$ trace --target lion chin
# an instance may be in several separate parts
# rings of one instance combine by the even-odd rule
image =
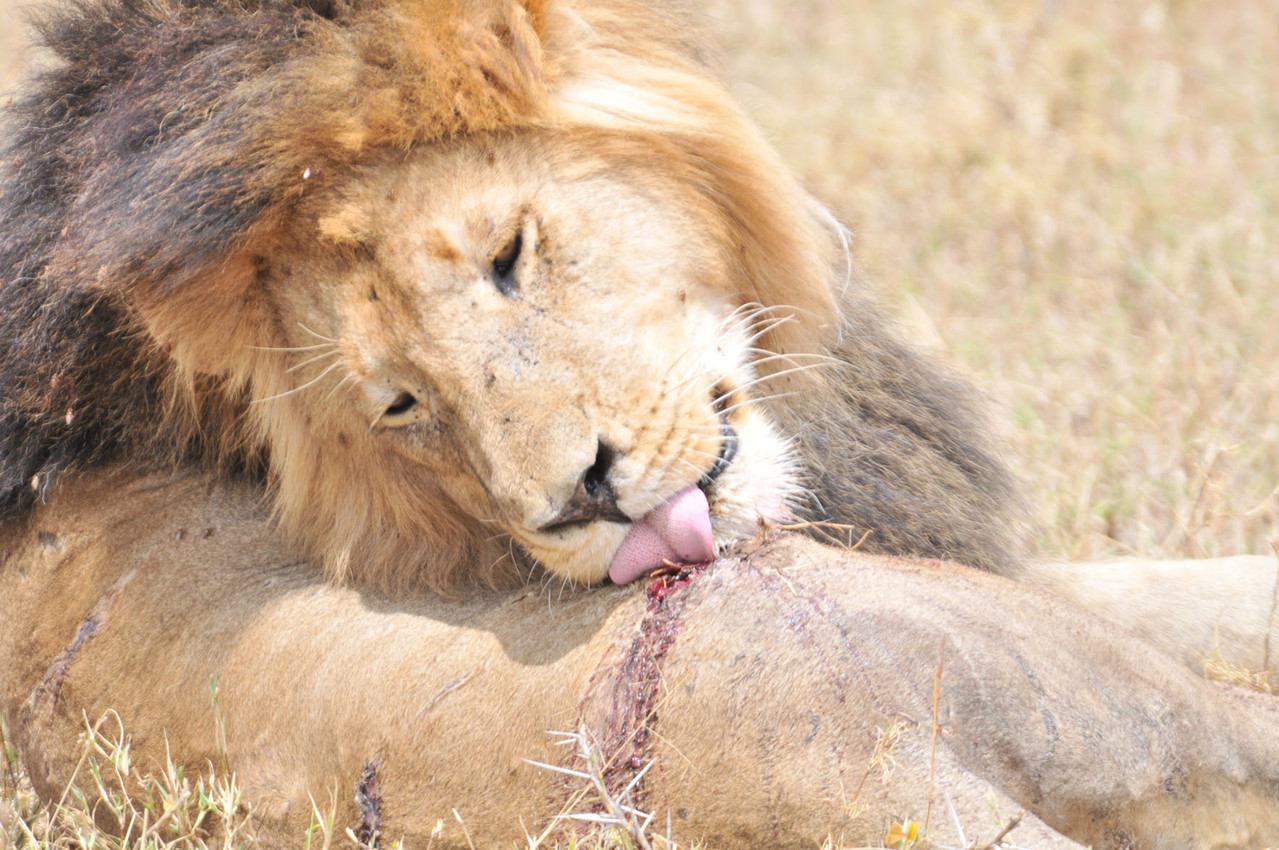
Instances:
[[[837,524],[871,550],[949,558],[1000,569],[1018,557],[1016,491],[967,386],[902,343],[849,274],[845,232],[800,187],[718,81],[697,28],[673,5],[612,0],[306,2],[263,0],[250,16],[235,2],[89,0],[61,10],[44,29],[63,66],[36,82],[13,116],[0,192],[7,239],[1,255],[0,307],[0,457],[0,520],[18,516],[54,494],[53,481],[111,461],[142,467],[206,466],[259,481],[289,539],[334,576],[394,588],[522,581],[539,568],[570,582],[629,581],[664,563],[697,563],[766,525],[801,519]]]

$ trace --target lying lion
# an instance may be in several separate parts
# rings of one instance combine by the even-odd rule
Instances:
[[[159,753],[162,739],[192,765],[212,754],[205,681],[224,681],[229,753],[273,842],[298,841],[307,798],[372,766],[384,792],[385,834],[419,835],[446,804],[475,811],[483,841],[507,841],[517,814],[541,819],[563,802],[559,778],[531,773],[520,758],[546,760],[544,731],[583,721],[610,750],[610,782],[655,759],[642,787],[645,804],[685,812],[686,834],[716,844],[805,844],[829,834],[864,841],[931,798],[930,691],[918,676],[950,658],[948,679],[938,723],[940,785],[961,821],[977,819],[986,792],[1031,809],[1023,827],[1100,843],[1274,841],[1269,716],[1235,705],[1135,642],[1027,589],[937,564],[854,561],[791,540],[742,556],[739,541],[789,525],[860,543],[863,552],[946,559],[1027,578],[1021,502],[966,385],[898,340],[849,274],[843,232],[795,181],[715,79],[696,20],[682,5],[619,0],[155,0],[88,0],[47,14],[43,37],[61,62],[33,81],[11,115],[0,183],[0,512],[4,525],[4,709],[45,792],[64,780],[81,712],[117,708],[143,752]],[[626,584],[657,570],[677,571],[648,611],[644,588],[577,593],[549,606],[524,586]],[[865,776],[877,728],[907,724],[895,779]],[[891,610],[885,582],[910,605],[877,625],[865,603]],[[1254,652],[1270,627],[1264,614],[1239,639]],[[474,752],[498,727],[510,734],[478,764]],[[1087,590],[1060,570],[1044,578],[1077,595]],[[628,679],[649,658],[661,679]]]
[[[83,722],[114,708],[133,737],[134,758],[226,766],[236,774],[265,847],[302,846],[315,804],[370,844],[372,832],[422,848],[443,818],[432,847],[512,847],[558,814],[595,812],[580,782],[529,762],[589,770],[547,732],[584,730],[599,752],[609,790],[666,823],[680,846],[751,847],[878,846],[893,823],[925,823],[934,847],[987,842],[1024,809],[1008,840],[1022,847],[1273,847],[1279,839],[1279,718],[1272,707],[1209,683],[1131,634],[1047,593],[987,573],[947,564],[843,553],[791,535],[756,542],[681,580],[549,594],[536,588],[455,598],[397,598],[325,582],[277,533],[253,489],[171,474],[140,479],[123,472],[78,480],[23,529],[11,526],[0,540],[8,561],[0,572],[0,704],[39,790],[55,800],[80,759]]]

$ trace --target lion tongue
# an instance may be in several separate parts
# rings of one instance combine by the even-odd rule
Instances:
[[[634,523],[613,558],[608,575],[617,584],[627,583],[662,565],[663,560],[681,564],[701,564],[714,558],[714,550],[708,502],[704,493],[697,486],[690,486]]]

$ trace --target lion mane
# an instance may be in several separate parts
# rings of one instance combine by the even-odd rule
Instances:
[[[517,571],[493,552],[516,548],[478,512],[460,506],[462,485],[440,484],[426,500],[396,484],[406,475],[371,450],[344,462],[341,446],[368,436],[308,425],[324,414],[325,395],[284,412],[292,361],[276,347],[299,348],[284,301],[309,297],[296,279],[280,294],[282,255],[304,256],[307,241],[354,262],[382,256],[369,224],[345,219],[337,200],[317,214],[318,198],[342,198],[347,187],[419,156],[464,147],[519,150],[528,137],[553,161],[561,144],[576,145],[696,222],[737,306],[753,305],[753,364],[768,392],[740,391],[775,424],[800,466],[795,518],[848,526],[868,550],[944,558],[1006,571],[1019,557],[1023,535],[1019,498],[968,384],[907,346],[847,270],[846,241],[828,212],[806,194],[724,88],[697,17],[680,3],[596,0],[77,0],[43,12],[35,25],[52,58],[10,110],[0,196],[0,387],[0,519],[15,521],[55,494],[55,482],[89,468],[123,463],[135,470],[200,465],[259,481],[291,539],[335,574],[392,586],[425,585],[444,591],[465,580],[506,581]]]

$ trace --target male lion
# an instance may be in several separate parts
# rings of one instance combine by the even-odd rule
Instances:
[[[765,524],[817,519],[842,525],[866,550],[944,558],[1005,570],[1021,555],[1018,498],[966,385],[900,342],[849,275],[840,227],[799,187],[708,68],[708,47],[684,5],[623,0],[264,0],[92,0],[47,12],[40,33],[61,62],[37,78],[11,114],[0,211],[6,238],[0,252],[0,517],[14,519],[52,496],[56,479],[114,460],[145,469],[197,463],[264,481],[285,534],[332,575],[392,587],[454,588],[461,580],[511,581],[536,564],[573,582],[628,581],[666,560],[698,563]]]
[[[400,833],[424,846],[449,808],[464,809],[481,844],[511,844],[521,816],[543,820],[570,804],[563,777],[522,761],[574,762],[545,744],[547,728],[585,728],[602,747],[607,790],[678,818],[684,834],[716,846],[811,846],[824,837],[877,841],[896,817],[936,814],[930,838],[958,845],[990,809],[1028,808],[1021,832],[1041,845],[1260,846],[1279,837],[1279,723],[1264,707],[1227,697],[1130,635],[1031,588],[944,564],[853,556],[787,538],[759,541],[692,580],[567,594],[556,609],[523,589],[453,600],[401,590],[516,581],[538,566],[573,583],[627,582],[668,561],[697,564],[762,528],[803,518],[840,523],[880,552],[941,557],[1012,572],[1021,558],[1018,499],[965,386],[898,340],[849,276],[840,228],[798,186],[716,80],[695,21],[680,3],[595,0],[83,0],[44,17],[43,38],[61,61],[35,81],[12,113],[0,187],[0,514],[0,707],[42,793],[54,795],[77,771],[82,717],[119,712],[141,757],[198,766],[223,758],[242,780],[266,843],[303,843],[313,804],[327,794],[367,847]],[[1239,640],[1265,649],[1269,615],[1263,611]],[[309,558],[352,583],[328,583],[311,573]],[[474,846],[451,822],[445,846]],[[218,680],[218,719],[201,689]]]

